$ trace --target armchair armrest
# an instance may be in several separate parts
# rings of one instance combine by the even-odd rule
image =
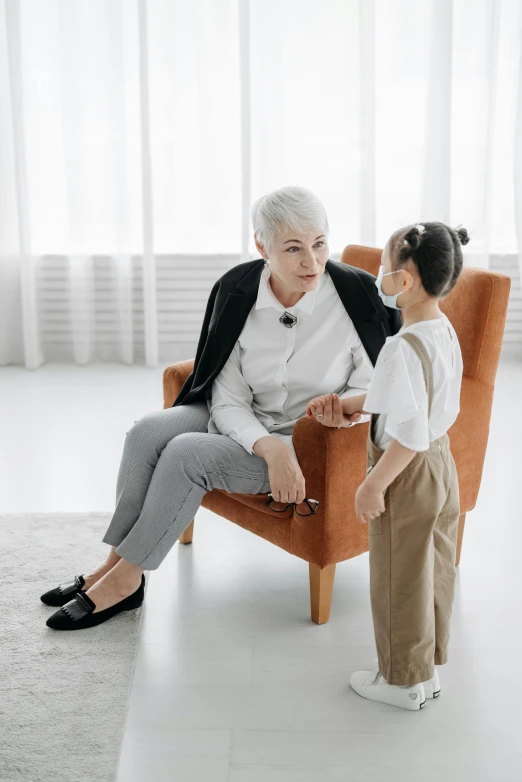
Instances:
[[[356,517],[354,499],[357,488],[364,480],[366,473],[366,442],[369,424],[361,424],[348,428],[339,429],[326,427],[313,420],[304,417],[297,421],[293,430],[293,442],[297,457],[305,478],[307,497],[320,500],[316,515],[301,517],[294,512],[290,532],[290,549],[293,554],[322,567],[351,558],[368,550],[368,540],[367,525],[360,523]],[[163,379],[164,408],[171,407],[188,376],[193,370],[194,360],[190,359],[171,365],[164,370]]]
[[[305,480],[306,496],[321,501],[313,517],[301,517],[294,512],[291,531],[291,552],[322,567],[348,559],[368,550],[368,525],[359,522],[355,514],[355,492],[365,478],[367,465],[366,446],[369,423],[359,424],[352,427],[339,429],[326,427],[311,419],[301,418],[295,423],[293,431],[293,443]]]
[[[172,406],[176,399],[185,381],[193,370],[194,364],[194,359],[189,359],[177,363],[166,368],[163,373],[163,385],[164,409]]]

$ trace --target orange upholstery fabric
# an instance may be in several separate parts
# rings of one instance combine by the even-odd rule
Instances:
[[[293,442],[305,479],[307,496],[321,501],[315,516],[301,517],[290,510],[276,517],[264,504],[268,495],[229,494],[223,490],[211,490],[203,497],[203,506],[299,557],[322,568],[358,555],[368,550],[367,526],[360,523],[355,516],[354,495],[365,475],[367,423],[347,429],[329,429],[310,419],[301,418],[293,429]],[[459,477],[462,514],[472,509],[477,501],[487,443],[495,377],[500,356],[511,281],[507,276],[479,269],[465,268],[455,288],[443,304],[443,309],[455,327],[461,346],[464,362],[464,377],[461,396],[461,412],[449,435]],[[193,360],[186,360],[167,368],[164,373],[164,408],[171,407],[193,366]],[[347,246],[340,261],[377,274],[382,250],[357,246]]]

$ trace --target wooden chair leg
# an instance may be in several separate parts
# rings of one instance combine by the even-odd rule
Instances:
[[[322,624],[327,622],[329,618],[333,591],[336,564],[329,565],[322,569],[315,564],[309,563],[310,590],[311,606],[311,617],[314,622],[318,624]]]
[[[179,538],[179,542],[183,544],[187,544],[192,543],[194,526],[194,519],[185,530]]]
[[[462,545],[465,525],[466,513],[465,513],[460,516],[459,520],[458,529],[457,547],[456,554],[456,566],[458,566],[460,562]]]

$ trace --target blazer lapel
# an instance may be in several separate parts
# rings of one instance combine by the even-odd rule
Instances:
[[[264,265],[264,261],[257,266],[253,268],[233,290],[229,292],[216,320],[209,330],[208,341],[204,351],[211,356],[212,369],[208,381],[213,380],[220,372],[227,360],[243,328],[249,313],[257,298],[260,278]]]
[[[239,291],[229,293],[212,331],[211,349],[214,355],[219,354],[225,349],[228,357],[242,330],[250,311],[256,300],[257,293],[257,289],[251,293],[247,293]]]
[[[326,269],[329,273],[341,300],[356,329],[370,360],[375,364],[379,353],[386,338],[386,331],[384,327],[382,314],[378,309],[356,272],[349,266],[328,260],[326,264]]]

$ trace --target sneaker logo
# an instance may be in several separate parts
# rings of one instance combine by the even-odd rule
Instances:
[[[414,692],[413,692],[409,694],[409,698],[412,700],[416,700],[418,696],[418,694]]]

